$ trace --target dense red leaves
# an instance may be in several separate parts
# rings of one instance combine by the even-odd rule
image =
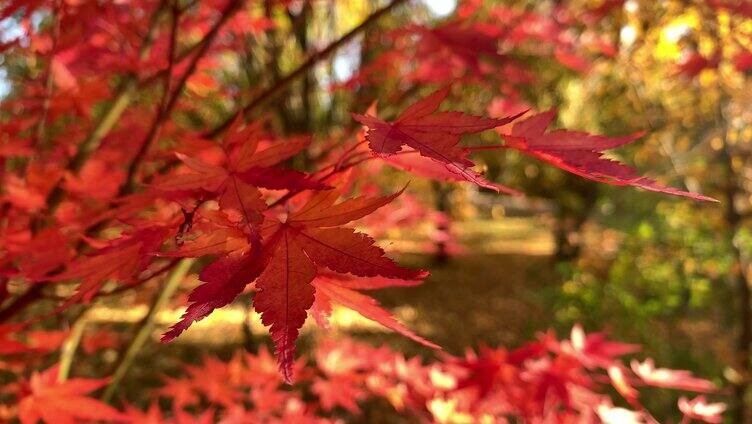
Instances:
[[[17,324],[5,324],[0,326],[0,355],[16,358],[22,360],[26,355],[39,358],[40,355],[48,354],[57,352],[69,336],[69,330],[24,330],[25,325]],[[101,329],[95,332],[85,334],[82,339],[83,349],[88,355],[100,350],[117,346],[118,340],[108,331]],[[25,340],[21,341],[16,338],[22,336]]]
[[[557,341],[550,332],[541,336],[538,342],[530,343],[514,351],[486,349],[479,355],[470,352],[465,359],[452,362],[463,370],[456,386],[457,390],[474,389],[479,401],[485,400],[494,403],[511,415],[532,421],[558,406],[571,413],[571,418],[597,415],[601,418],[623,416],[652,418],[638,400],[639,392],[632,382],[641,381],[644,385],[692,391],[716,391],[715,386],[709,381],[693,377],[687,371],[660,370],[661,378],[656,377],[650,358],[645,361],[651,369],[639,369],[639,362],[632,361],[633,375],[624,364],[622,357],[637,350],[638,346],[608,341],[602,333],[586,335],[580,327],[575,326],[570,340]],[[602,380],[594,376],[604,371],[609,375],[611,384],[637,411],[614,407],[611,399],[598,394],[597,388]]]
[[[636,350],[635,346],[607,340],[603,333],[587,334],[577,325],[569,339],[559,340],[550,332],[514,350],[484,348],[477,354],[469,351],[463,359],[446,355],[427,363],[417,357],[409,358],[384,346],[376,348],[347,339],[325,340],[317,344],[311,355],[312,361],[296,361],[292,366],[300,384],[284,388],[278,373],[276,360],[262,347],[256,355],[238,350],[228,362],[206,356],[199,365],[186,365],[182,376],[164,378],[164,386],[151,392],[154,396],[171,401],[172,411],[160,410],[155,403],[143,411],[127,405],[123,414],[89,396],[104,385],[107,381],[75,378],[59,383],[57,365],[5,391],[16,395],[17,407],[12,413],[23,423],[68,423],[81,421],[187,423],[233,422],[332,422],[346,410],[351,418],[357,419],[365,402],[379,400],[391,405],[400,416],[435,422],[498,420],[513,418],[526,422],[657,422],[639,401],[642,386],[714,393],[714,385],[685,371],[655,368],[650,359],[632,364],[633,372],[623,364],[624,355]],[[725,404],[711,402],[702,396],[690,400],[682,396],[677,407],[687,418],[712,423],[721,422]],[[622,402],[610,396],[609,383],[625,398],[631,409],[615,406]],[[353,280],[338,276],[325,278],[328,284],[343,287]],[[314,282],[317,291],[321,286],[318,277]]]
[[[456,385],[456,389],[462,389],[470,387],[475,388],[479,398],[485,398],[489,395],[496,384],[498,373],[502,371],[505,360],[508,355],[506,351],[502,350],[495,351],[491,349],[482,348],[479,355],[472,352],[468,352],[465,358],[456,362],[456,364],[465,371],[463,378],[458,381]]]
[[[577,131],[563,130],[546,131],[555,116],[555,111],[551,110],[530,117],[514,124],[510,134],[503,134],[509,147],[570,172],[598,182],[616,185],[629,185],[652,191],[687,197],[698,200],[716,201],[709,197],[661,185],[651,179],[639,176],[634,169],[614,160],[604,157],[603,152],[632,142],[642,137],[643,133],[614,138]]]
[[[14,339],[14,334],[23,329],[23,325],[13,324],[4,324],[0,326],[0,355],[8,355],[20,353],[26,353],[34,350],[20,341]]]
[[[62,382],[58,382],[58,367],[54,366],[42,372],[34,372],[28,382],[22,383],[18,406],[18,417],[23,424],[35,424],[40,420],[50,424],[62,423],[71,423],[81,420],[125,421],[125,416],[112,407],[99,401],[85,396],[106,384],[108,380],[98,380],[75,378]]]
[[[435,112],[449,93],[449,87],[445,87],[418,101],[403,111],[394,122],[386,122],[370,115],[352,114],[353,118],[368,128],[366,139],[371,150],[379,155],[387,157],[402,151],[403,146],[407,146],[416,151],[422,156],[432,159],[442,164],[450,176],[446,179],[462,179],[493,190],[510,193],[515,191],[483,179],[481,175],[471,169],[475,165],[468,157],[468,151],[458,144],[463,134],[476,133],[506,124],[514,120],[516,116],[498,119],[480,117],[457,112]]]
[[[639,391],[632,386],[633,393],[626,400],[631,409],[623,408],[624,401],[611,394],[606,372],[618,367],[625,382],[630,386],[639,379],[623,363],[624,355],[635,350],[635,346],[610,341],[602,334],[587,334],[576,326],[570,339],[559,340],[551,333],[541,334],[537,340],[510,351],[502,348],[483,348],[478,354],[470,352],[463,358],[445,357],[427,363],[416,357],[410,358],[383,346],[378,348],[344,339],[322,341],[313,349],[311,361],[294,363],[299,384],[285,388],[276,371],[275,361],[263,347],[258,354],[237,353],[228,363],[209,358],[200,365],[187,366],[187,375],[168,379],[165,387],[158,390],[159,395],[173,400],[174,417],[182,411],[203,411],[197,406],[205,405],[223,422],[327,422],[347,410],[349,419],[360,420],[362,407],[378,400],[391,405],[401,418],[430,422],[503,422],[510,419],[526,422],[555,423],[633,423],[657,422],[639,401]],[[684,398],[678,404],[679,410],[689,418],[718,423],[726,405],[709,403],[703,396],[690,401]],[[640,389],[645,385],[663,387],[643,380]]]
[[[736,70],[740,72],[746,72],[752,69],[752,52],[745,50],[738,52],[734,58],[734,65]]]
[[[708,0],[707,3],[712,7],[719,10],[727,10],[733,14],[737,14],[744,17],[752,17],[752,4],[744,0]]]
[[[28,168],[25,178],[21,178],[12,173],[2,173],[3,181],[4,194],[0,196],[0,200],[6,201],[15,207],[29,213],[36,213],[45,208],[45,199],[56,183],[61,178],[62,172],[54,163],[42,164],[37,161],[32,161]]]
[[[640,350],[640,346],[610,341],[606,339],[606,334],[602,333],[596,333],[586,334],[580,325],[575,325],[572,329],[569,341],[562,341],[559,345],[563,352],[570,355],[577,356],[582,363],[589,368],[601,367],[602,368],[609,368],[614,362],[614,358],[629,354],[634,353]]]
[[[230,304],[255,281],[254,306],[270,330],[285,381],[293,381],[295,342],[308,313],[324,325],[336,303],[427,346],[437,347],[402,325],[361,290],[417,284],[427,273],[401,268],[388,258],[372,237],[345,225],[368,216],[383,234],[399,220],[417,222],[429,213],[380,220],[375,211],[397,197],[360,197],[336,203],[350,181],[328,191],[330,178],[366,160],[358,142],[342,146],[347,153],[333,165],[316,159],[332,153],[318,145],[310,148],[311,135],[286,140],[264,132],[262,122],[245,125],[239,117],[219,142],[198,135],[188,122],[198,122],[244,97],[217,72],[248,38],[274,27],[274,21],[249,10],[229,16],[232,11],[256,5],[233,1],[192,2],[168,19],[150,19],[163,2],[147,0],[125,2],[39,1],[4,1],[0,17],[13,16],[22,35],[18,40],[4,40],[0,50],[13,62],[35,64],[28,76],[11,78],[12,92],[3,100],[0,145],[0,194],[0,302],[9,316],[24,309],[5,308],[10,279],[17,280],[30,293],[50,294],[46,288],[75,281],[77,292],[54,311],[96,298],[107,281],[131,289],[152,276],[145,272],[157,261],[168,271],[178,257],[217,257],[198,274],[202,283],[189,294],[186,312],[162,337],[168,342],[217,308]],[[506,97],[521,105],[521,88],[535,80],[533,72],[512,58],[517,49],[551,57],[573,70],[585,71],[590,65],[579,49],[588,38],[605,55],[616,55],[614,47],[601,37],[576,37],[567,5],[558,5],[549,14],[473,2],[461,3],[456,18],[434,28],[416,24],[387,34],[393,46],[358,73],[357,82],[399,75],[406,88],[416,81],[462,86],[469,81],[483,90],[498,85]],[[635,349],[576,329],[568,342],[546,339],[512,352],[488,350],[461,363],[462,374],[449,376],[457,388],[477,387],[481,398],[495,395],[499,381],[513,385],[495,407],[524,416],[533,415],[551,392],[567,408],[576,409],[580,392],[591,387],[584,374],[607,367],[622,393],[634,401],[628,368],[615,365],[615,358]],[[460,145],[461,137],[509,124],[520,115],[494,119],[438,109],[450,91],[447,86],[412,104],[390,123],[371,114],[352,116],[367,128],[367,147],[391,166],[439,181],[467,181],[498,192],[516,193],[511,189],[481,177],[469,156],[473,149]],[[419,363],[381,350],[343,371],[328,367],[313,386],[325,410],[341,407],[354,412],[369,391],[422,412],[455,393],[434,388],[430,375],[452,374],[439,365],[428,370]],[[604,158],[603,151],[637,140],[638,135],[611,138],[564,130],[545,132],[554,114],[548,111],[513,125],[507,146],[589,179],[705,200],[713,199],[656,184],[623,164]],[[249,413],[233,391],[242,385],[223,365],[207,360],[206,373],[193,368],[190,387],[175,383],[163,391],[176,400],[175,422],[190,422],[181,406],[198,404],[193,393],[228,409],[227,422],[313,419],[303,401],[276,389],[275,363],[267,356],[246,359],[264,384],[249,381],[256,410]],[[57,404],[66,398],[74,405],[92,405],[82,395],[102,384],[73,381],[55,384],[50,371],[32,377],[21,420],[103,419],[114,411],[93,406],[91,417]],[[1,325],[0,354],[47,353],[62,342],[64,333],[15,337],[22,327]],[[708,391],[710,387],[689,375],[635,364],[634,373],[646,384]],[[151,84],[165,76],[167,92],[190,93],[163,111],[146,93],[158,93]],[[694,56],[681,65],[681,72],[691,76],[718,65],[717,57]],[[146,138],[149,122],[156,122],[153,139],[158,141],[139,154],[132,140]],[[624,1],[607,1],[584,17],[591,24]],[[305,151],[308,174],[280,165]],[[109,131],[101,123],[111,105],[125,111]],[[711,6],[749,15],[740,2],[713,0]],[[438,227],[436,241],[447,243],[446,215],[433,214]],[[172,60],[169,21],[177,22],[178,58]],[[115,342],[101,337],[86,350],[115,346]],[[749,59],[741,51],[736,67],[747,70]],[[214,39],[203,38],[227,17]],[[133,84],[136,88],[122,98],[116,91]],[[281,0],[267,5],[291,7],[297,2]],[[369,349],[353,348],[338,354],[361,353]],[[191,64],[205,41],[202,59]],[[56,394],[46,410],[39,405]],[[152,412],[143,419],[163,420]],[[483,9],[486,20],[472,17]],[[509,406],[525,400],[522,410]],[[46,18],[35,24],[35,13]],[[185,86],[174,84],[185,75]]]
[[[10,255],[16,262],[18,266],[18,273],[30,281],[39,281],[52,272],[65,265],[72,257],[74,252],[70,245],[70,239],[57,228],[50,228],[38,233],[30,240],[20,243],[7,243],[6,247]]]
[[[261,221],[261,214],[267,207],[258,188],[302,190],[328,188],[298,171],[280,168],[277,164],[295,155],[308,146],[308,140],[273,144],[259,150],[261,139],[261,131],[260,124],[248,125],[242,128],[242,121],[239,117],[228,130],[222,144],[223,164],[219,165],[208,163],[200,159],[177,153],[178,158],[187,166],[187,172],[175,174],[161,181],[158,186],[163,191],[192,191],[203,190],[215,196],[222,208],[231,208],[240,212],[249,226]]]

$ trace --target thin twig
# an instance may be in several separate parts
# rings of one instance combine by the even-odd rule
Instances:
[[[45,91],[42,109],[42,113],[36,128],[34,144],[45,149],[49,147],[46,137],[46,130],[47,122],[51,100],[54,88],[54,81],[52,67],[53,62],[56,53],[60,30],[60,25],[59,6],[56,5],[52,19],[54,20],[52,38],[52,46],[49,60],[47,66],[47,72],[45,86]]]
[[[242,108],[242,115],[247,116],[287,89],[301,76],[305,74],[315,65],[320,61],[325,59],[340,47],[349,41],[376,21],[407,0],[394,0],[386,6],[378,10],[369,16],[360,24],[330,44],[322,50],[311,55],[304,63],[253,99],[248,104]],[[226,130],[232,123],[235,118],[236,114],[233,114],[221,124],[205,135],[206,137],[213,138]]]
[[[148,313],[140,323],[133,338],[123,354],[119,359],[116,364],[115,370],[101,397],[102,401],[109,402],[112,398],[136,357],[138,353],[148,339],[154,327],[157,315],[164,307],[175,292],[195,261],[195,259],[183,259],[169,276],[162,289],[156,296],[153,301]]]
[[[113,100],[107,107],[102,116],[87,137],[77,148],[76,153],[69,163],[67,168],[74,173],[80,170],[93,152],[97,149],[104,137],[108,134],[130,103],[135,93],[138,81],[134,74],[129,74],[124,79]],[[152,15],[148,31],[140,48],[139,55],[140,60],[145,59],[152,44],[158,25],[159,19],[164,9],[166,2],[162,1],[159,7]],[[62,201],[64,196],[62,181],[59,181],[50,192],[46,199],[46,205],[52,213]]]
[[[92,297],[95,299],[110,296],[134,289],[167,272],[174,268],[179,262],[181,258],[173,258],[173,259],[160,268],[145,276],[140,277],[137,281],[129,284],[125,284],[111,290],[98,292]],[[68,299],[70,297],[45,293],[40,297],[50,300],[63,301]]]
[[[242,2],[241,0],[232,0],[223,11],[220,18],[204,37],[201,45],[192,58],[187,68],[176,85],[171,95],[167,96],[165,104],[161,105],[156,117],[145,139],[129,168],[126,183],[122,191],[121,195],[131,193],[135,188],[135,182],[136,172],[141,163],[144,159],[149,147],[156,138],[163,123],[169,116],[172,110],[175,106],[180,96],[187,81],[194,72],[201,58],[203,58],[222,27],[233,14],[239,9]],[[171,51],[169,69],[171,69],[173,61]],[[168,71],[166,79],[168,82],[172,71]],[[173,37],[175,29],[177,28],[173,28]]]
[[[297,68],[285,77],[279,80],[272,86],[250,101],[240,112],[246,116],[267,102],[283,92],[302,75],[307,72],[320,61],[325,59],[335,51],[397,6],[408,0],[393,0],[391,3],[368,16],[363,22],[353,29],[328,45],[327,47],[311,56]],[[224,132],[232,123],[239,113],[234,113],[216,127],[202,135],[206,138],[215,138]],[[180,162],[178,161],[170,161],[161,167],[156,174],[164,174],[170,170]]]
[[[166,107],[170,91],[172,71],[174,66],[178,26],[180,15],[180,11],[174,2],[172,8],[170,35],[168,49],[168,65],[163,76],[163,92],[158,106],[156,115],[147,135],[140,145],[139,150],[134,157],[129,166],[123,191],[128,192],[132,191],[135,181],[136,173],[140,164],[152,141],[155,138],[166,111]]]
[[[88,321],[87,313],[83,312],[75,321],[70,333],[63,344],[61,349],[60,364],[58,375],[58,381],[62,382],[68,378],[75,354],[81,340]]]

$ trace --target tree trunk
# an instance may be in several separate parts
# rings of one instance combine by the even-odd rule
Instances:
[[[750,290],[743,250],[737,236],[741,225],[742,217],[735,205],[734,201],[740,191],[737,181],[737,177],[732,164],[732,158],[726,138],[727,129],[724,123],[724,147],[721,152],[721,158],[727,173],[726,185],[724,189],[725,219],[727,228],[726,233],[726,240],[734,257],[729,278],[735,296],[738,300],[737,308],[738,322],[737,339],[735,357],[735,370],[739,377],[737,381],[733,381],[735,405],[734,416],[734,422],[742,423],[747,421],[746,395],[749,387],[750,365],[750,349],[752,345],[752,294]]]

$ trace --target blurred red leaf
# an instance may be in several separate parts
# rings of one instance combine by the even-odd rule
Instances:
[[[89,393],[107,384],[107,379],[101,380],[74,378],[62,382],[58,382],[58,366],[54,366],[42,372],[34,372],[29,381],[23,384],[19,398],[19,419],[24,424],[35,424],[40,420],[49,424],[74,422],[78,420],[92,420],[125,421],[126,417],[111,406],[86,396]]]

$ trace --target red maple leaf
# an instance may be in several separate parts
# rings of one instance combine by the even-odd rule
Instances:
[[[33,352],[36,350],[21,342],[14,339],[18,332],[25,327],[21,324],[2,324],[0,327],[0,355],[7,355],[23,353]]]
[[[606,368],[614,364],[618,357],[639,351],[641,346],[637,345],[608,341],[604,333],[596,333],[586,334],[581,325],[577,324],[571,330],[570,340],[561,341],[554,346],[554,349],[577,358],[587,368],[599,367]]]
[[[242,252],[249,245],[247,236],[239,227],[240,223],[233,219],[231,215],[221,210],[197,210],[191,224],[191,230],[189,234],[179,234],[178,249],[159,253],[158,256],[169,257],[199,257],[209,255],[230,254],[234,252]]]
[[[641,137],[643,133],[614,138],[577,131],[563,130],[556,130],[545,133],[555,116],[555,111],[551,110],[530,117],[514,124],[510,134],[502,134],[507,141],[507,146],[528,155],[544,161],[569,172],[598,182],[615,185],[629,185],[652,191],[687,197],[698,200],[711,201],[717,200],[700,194],[683,191],[675,188],[664,186],[651,179],[637,175],[636,170],[621,163],[603,156],[603,151],[631,143]]]
[[[124,283],[131,281],[135,275],[146,267],[171,230],[167,227],[157,226],[152,226],[137,230],[132,234],[107,242],[104,247],[90,255],[79,258],[70,265],[67,270],[53,277],[52,281],[60,281],[74,279],[81,279],[75,294],[64,303],[63,308],[81,300],[89,302],[98,293],[104,283],[109,280],[114,280]]]
[[[189,372],[192,388],[203,396],[212,404],[222,405],[229,408],[235,403],[239,401],[241,394],[236,390],[241,384],[241,378],[240,368],[241,364],[239,356],[235,356],[230,362],[225,362],[213,357],[205,357],[200,365],[190,365],[185,368]]]
[[[54,366],[42,372],[34,372],[28,382],[22,383],[19,399],[19,418],[22,424],[35,424],[40,420],[47,423],[67,423],[79,420],[106,421],[122,421],[126,419],[120,412],[108,405],[85,395],[105,385],[107,380],[86,379],[78,378],[69,379],[63,382],[58,381],[58,366]]]
[[[261,212],[266,209],[266,205],[257,187],[272,189],[322,189],[328,187],[300,172],[275,166],[280,162],[293,156],[308,146],[309,140],[301,140],[274,144],[258,151],[260,140],[260,124],[248,125],[241,129],[242,121],[239,117],[228,130],[222,144],[225,164],[219,165],[206,162],[197,158],[178,153],[176,155],[188,168],[187,172],[173,175],[161,181],[157,186],[164,191],[191,191],[202,190],[215,194],[222,208],[231,208],[240,211],[248,224],[260,222]]]
[[[386,285],[378,286],[379,283],[384,284],[390,280],[385,279],[372,287],[367,284],[375,280],[360,284],[358,279],[347,280],[318,276],[313,282],[317,302],[323,302],[328,306],[332,302],[353,310],[366,318],[376,322],[394,331],[429,347],[438,348],[438,346],[417,335],[398,321],[386,310],[380,307],[376,300],[355,290],[358,289],[386,287]],[[398,280],[394,286],[406,284],[406,280]],[[324,316],[332,310],[323,310]]]
[[[498,119],[475,116],[454,111],[446,112],[435,112],[449,93],[449,87],[444,87],[418,101],[406,109],[392,122],[386,122],[370,115],[352,114],[353,118],[368,128],[366,139],[371,150],[380,156],[390,156],[402,151],[403,146],[408,146],[424,156],[439,162],[445,167],[447,173],[453,175],[452,179],[461,179],[498,192],[516,193],[515,191],[486,180],[478,173],[471,169],[475,165],[468,157],[469,150],[459,145],[462,134],[476,133],[506,124],[514,120],[519,115]]]
[[[681,397],[678,402],[679,409],[685,416],[691,419],[703,421],[707,423],[717,424],[723,421],[722,413],[726,410],[726,405],[723,403],[709,403],[705,397],[706,396],[699,396],[691,400],[690,400],[685,397]]]
[[[73,251],[70,246],[69,238],[62,233],[58,228],[50,228],[39,232],[34,238],[25,243],[18,246],[8,245],[8,251],[13,253],[18,263],[19,273],[29,281],[38,281],[42,279],[49,273],[55,270],[70,261],[73,255]]]
[[[467,181],[466,176],[455,168],[429,158],[421,156],[417,151],[413,152],[405,152],[385,158],[385,162],[391,166],[421,177],[444,182],[451,181],[460,182]],[[477,174],[475,183],[481,182],[480,186],[492,189],[498,192],[502,192],[515,195],[521,194],[520,192],[505,186],[486,180]]]
[[[703,55],[698,52],[693,52],[685,55],[677,65],[676,74],[683,75],[689,78],[697,77],[704,69],[716,69],[719,65],[721,58],[721,53],[718,49],[712,56],[708,57]]]
[[[648,358],[641,363],[634,359],[630,364],[633,372],[646,384],[657,387],[670,388],[698,392],[711,392],[716,390],[715,384],[707,380],[693,376],[691,372],[683,370],[676,370],[664,368],[656,368],[653,360]]]
[[[126,405],[124,409],[129,421],[133,423],[148,424],[160,424],[165,422],[164,418],[158,404],[154,401],[147,410],[143,411],[131,405]]]
[[[206,317],[215,309],[228,305],[241,293],[245,287],[259,276],[264,269],[266,262],[258,249],[253,249],[241,255],[221,257],[209,265],[200,273],[199,278],[204,283],[194,289],[188,297],[190,304],[182,316],[180,321],[173,325],[161,338],[161,342],[168,342],[177,337],[193,323]]]
[[[481,348],[480,355],[468,350],[464,359],[455,359],[453,362],[465,371],[465,376],[459,380],[456,386],[457,390],[473,387],[477,388],[477,394],[480,399],[487,397],[497,383],[497,379],[499,374],[505,366],[507,361],[508,355],[507,351],[503,349],[497,349]]]
[[[326,378],[316,378],[311,387],[312,392],[318,397],[323,410],[330,411],[337,407],[341,407],[354,414],[359,414],[361,411],[357,403],[363,400],[367,397],[367,393],[362,388],[359,380],[354,379],[349,376],[335,376],[337,375]]]
[[[735,69],[740,72],[745,72],[752,69],[752,52],[746,50],[742,50],[735,55],[734,60]]]
[[[26,332],[26,337],[30,346],[38,352],[55,352],[61,347],[69,335],[69,331],[65,330],[33,330]]]
[[[197,404],[199,400],[198,394],[195,392],[194,387],[191,381],[187,379],[181,378],[164,377],[163,381],[163,386],[154,392],[161,397],[165,397],[171,399],[176,408],[182,408],[186,406]]]
[[[281,372],[288,383],[293,380],[292,365],[294,361],[295,341],[310,309],[314,302],[316,290],[312,282],[317,273],[317,267],[323,267],[338,273],[349,273],[357,276],[370,277],[378,276],[412,280],[426,277],[426,272],[401,268],[385,256],[382,249],[374,245],[374,240],[367,235],[340,226],[367,215],[393,200],[401,191],[390,196],[375,198],[358,197],[335,204],[340,195],[338,190],[317,192],[303,207],[281,220],[271,220],[264,227],[265,250],[268,256],[268,265],[256,282],[257,293],[254,299],[254,308],[261,314],[263,323],[268,326],[275,344]],[[343,294],[341,290],[334,295],[338,301],[353,309],[364,311],[372,317],[388,322],[365,297],[352,296],[353,291]],[[329,296],[337,290],[332,284],[324,289]],[[396,321],[389,324],[394,328],[400,328]]]

